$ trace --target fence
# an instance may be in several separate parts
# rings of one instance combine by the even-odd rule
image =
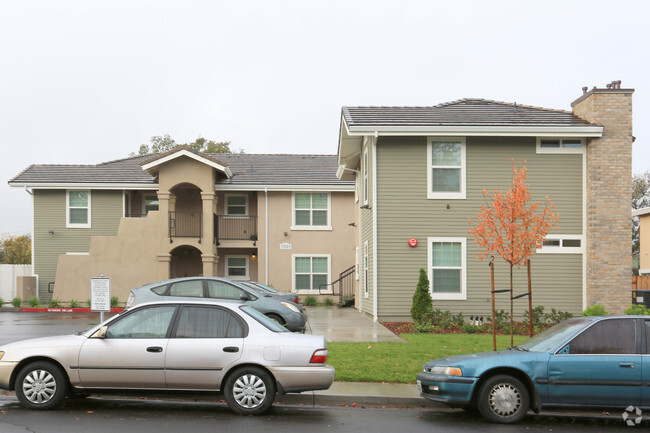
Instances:
[[[18,296],[17,293],[16,280],[18,276],[28,276],[32,275],[32,265],[22,265],[0,264],[0,298],[6,302],[10,302],[14,297]]]
[[[633,276],[632,283],[632,290],[650,290],[650,276]]]

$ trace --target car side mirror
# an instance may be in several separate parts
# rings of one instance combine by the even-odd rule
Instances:
[[[108,326],[102,326],[96,331],[92,334],[90,338],[95,338],[102,339],[106,338],[106,334],[107,332]]]

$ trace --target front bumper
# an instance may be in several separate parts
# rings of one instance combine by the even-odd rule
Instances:
[[[475,386],[478,378],[438,375],[434,375],[422,372],[416,376],[418,388],[422,397],[452,406],[466,406],[470,404]]]
[[[322,390],[328,389],[334,381],[335,371],[334,367],[329,365],[315,367],[268,367],[275,378],[280,387],[285,393],[309,391]]]
[[[10,382],[11,376],[15,369],[18,364],[18,362],[3,361],[5,362],[0,362],[0,389],[5,389],[10,390]]]

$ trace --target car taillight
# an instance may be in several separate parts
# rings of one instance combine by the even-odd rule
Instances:
[[[133,293],[130,293],[130,294],[127,300],[126,305],[126,309],[129,309],[133,304],[135,300],[135,295],[134,297]]]
[[[297,295],[293,300],[292,302],[296,303],[297,304],[299,303],[299,299]]]
[[[326,363],[328,353],[327,349],[319,349],[321,350],[316,350],[313,354],[310,360],[310,363],[317,363],[321,364],[322,363]]]

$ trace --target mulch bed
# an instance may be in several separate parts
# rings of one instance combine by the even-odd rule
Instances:
[[[398,336],[405,333],[414,333],[414,322],[381,322],[382,325]],[[449,325],[449,328],[436,328],[429,333],[444,334],[459,334],[464,333],[460,327],[455,325]],[[528,327],[520,323],[515,323],[515,335],[528,335]],[[475,334],[491,334],[492,328],[490,324],[486,324],[476,328],[483,328],[476,330]],[[497,331],[497,334],[510,335],[509,329],[508,332],[501,332]],[[544,325],[549,326],[549,323]]]

